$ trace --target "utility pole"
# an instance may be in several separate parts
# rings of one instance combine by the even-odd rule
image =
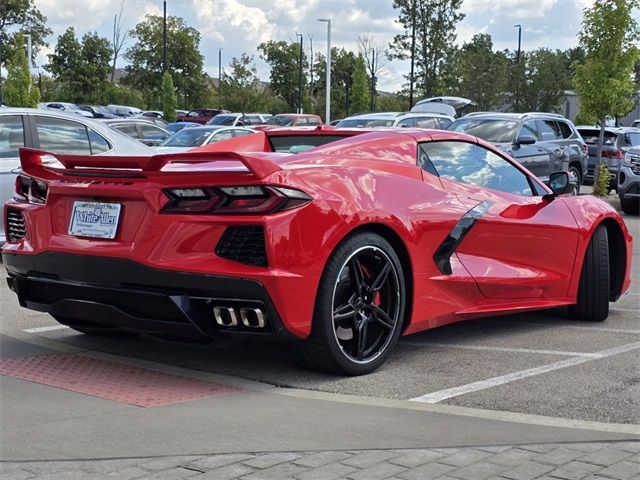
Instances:
[[[2,69],[2,65],[3,61],[2,56],[2,37],[0,34],[0,106],[4,105],[3,104],[3,88]]]
[[[29,73],[29,77],[31,80],[33,66],[32,68],[32,38],[31,34],[24,34],[25,39],[26,37],[27,57],[28,69]]]
[[[326,110],[325,115],[325,123],[330,124],[331,92],[330,94],[331,86],[331,19],[325,18],[327,19],[318,19],[318,21],[327,23],[327,44],[326,67],[326,97],[325,106]]]
[[[520,68],[521,46],[521,34],[522,26],[519,24],[515,25],[514,24],[514,28],[518,28],[518,45],[516,61],[517,67],[516,89],[515,108],[516,112],[520,111],[519,110],[519,100],[520,80],[521,66]]]
[[[167,71],[167,7],[166,0],[163,0],[163,73]]]
[[[300,40],[299,63],[299,68],[298,91],[298,113],[303,113],[302,98],[302,89],[303,67],[303,34],[295,34],[298,35]]]
[[[376,73],[375,64],[375,48],[371,48],[372,53],[371,66],[372,66],[371,71],[371,89],[370,110],[372,113],[375,109],[375,84],[376,80],[375,71]]]
[[[310,95],[313,99],[314,97],[313,93],[314,91],[314,87],[313,66],[313,39],[312,35],[309,34],[310,50],[310,64],[309,62],[310,70]],[[315,107],[315,102],[312,101],[312,102]]]

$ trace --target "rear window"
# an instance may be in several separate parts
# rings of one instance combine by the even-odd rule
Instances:
[[[217,115],[207,124],[212,125],[217,125],[232,126],[236,120],[237,116],[227,115]]]
[[[580,129],[579,132],[585,142],[589,145],[597,145],[600,133],[600,129]],[[603,144],[609,146],[614,146],[616,142],[617,136],[615,133],[605,131],[604,136],[604,140]]]
[[[201,146],[214,130],[195,128],[187,128],[179,131],[163,143],[160,146],[185,147],[192,147]]]
[[[345,119],[339,122],[335,127],[360,128],[390,127],[392,127],[394,123],[393,119],[360,118],[354,118],[352,119]]]
[[[514,139],[516,130],[518,125],[517,121],[510,120],[476,119],[471,118],[467,119],[461,119],[454,122],[449,126],[448,130],[465,133],[478,137],[486,141],[494,143],[511,143]]]
[[[292,135],[286,136],[270,136],[269,139],[273,152],[295,153],[299,153],[306,150],[347,138],[349,136],[333,135]]]

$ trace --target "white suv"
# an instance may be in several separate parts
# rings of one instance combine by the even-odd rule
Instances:
[[[336,128],[365,128],[388,127],[407,127],[437,129],[445,129],[454,121],[453,117],[444,114],[425,112],[385,112],[383,113],[370,113],[357,115],[346,118],[337,123]]]

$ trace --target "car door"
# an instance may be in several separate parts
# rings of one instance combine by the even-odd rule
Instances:
[[[550,200],[542,199],[541,193],[546,193],[542,186],[502,155],[479,144],[463,141],[443,140],[421,144],[421,154],[426,156],[447,191],[453,192],[468,210],[450,234],[454,240],[443,253],[457,258],[475,280],[484,296],[491,299],[559,299],[566,296],[571,278],[579,237],[576,222],[568,208],[561,199]],[[446,273],[446,258],[437,258],[436,260]]]
[[[534,138],[536,142],[530,145],[514,143],[506,150],[511,156],[542,180],[546,181],[552,171],[550,167],[552,160],[550,152],[538,144],[540,137],[536,121],[532,119],[524,122],[520,128],[516,135],[516,140],[524,135],[530,136]]]

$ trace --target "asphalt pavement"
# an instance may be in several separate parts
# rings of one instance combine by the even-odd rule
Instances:
[[[60,327],[46,315],[18,308],[13,294],[3,285],[0,290],[0,479],[148,478],[243,479],[473,479],[640,479],[640,289],[635,281],[629,294],[613,305],[608,321],[597,324],[568,321],[559,310],[460,323],[403,338],[388,364],[373,374],[352,379],[311,373],[290,363],[277,344],[231,341],[204,347],[172,343],[145,337],[123,340],[91,338]],[[624,218],[636,239],[640,238],[640,218]],[[634,262],[633,278],[640,278],[639,261]],[[633,257],[638,258],[640,242],[636,241]]]

